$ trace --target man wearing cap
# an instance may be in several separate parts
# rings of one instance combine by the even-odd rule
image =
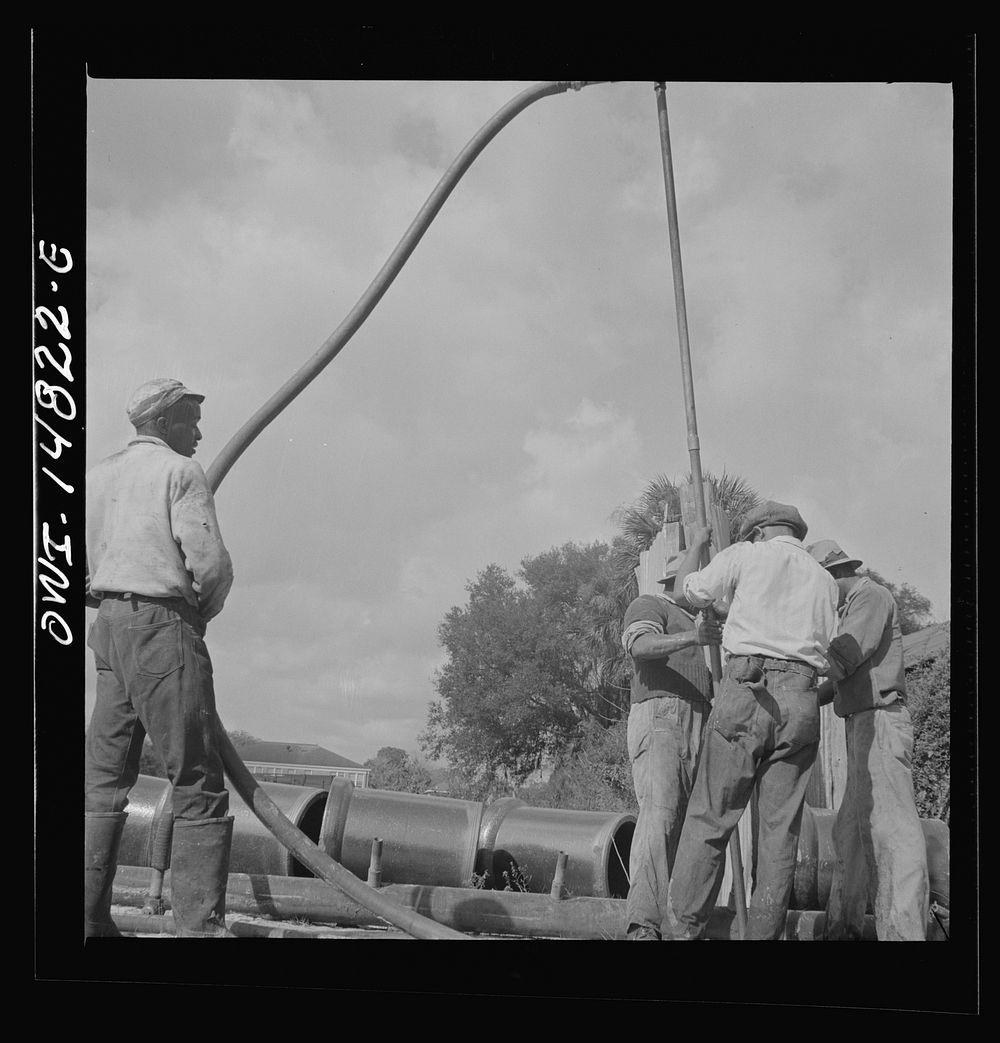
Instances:
[[[126,411],[136,433],[125,449],[97,464],[87,475],[87,550],[90,585],[89,603],[99,608],[88,639],[97,665],[97,699],[85,743],[85,937],[120,936],[110,916],[111,892],[129,792],[137,780],[144,737],[148,734],[172,781],[173,834],[171,864],[171,902],[179,936],[229,936],[224,924],[225,894],[232,826],[217,736],[212,666],[204,640],[207,622],[220,612],[233,582],[232,564],[219,530],[213,496],[201,466],[192,459],[199,441],[202,397],[173,379],[156,379],[138,388]]]
[[[859,559],[849,557],[835,541],[827,539],[810,545],[809,552],[834,578],[841,597],[838,632],[827,650],[828,678],[820,687],[820,704],[833,701],[835,714],[844,719],[847,751],[847,785],[832,832],[836,859],[827,916],[828,940],[860,940],[869,898],[874,908],[877,939],[893,941],[925,940],[929,897],[929,881],[925,840],[915,804],[912,777],[913,727],[907,707],[902,640],[898,609],[891,592],[867,576],[858,575]]]
[[[767,500],[745,517],[741,541],[720,551],[705,568],[692,572],[712,533],[707,527],[692,534],[692,554],[680,568],[675,584],[687,602],[696,609],[724,599],[730,606],[721,638],[727,661],[703,738],[700,763],[689,803],[668,891],[665,935],[670,941],[701,938],[721,886],[727,843],[756,786],[759,810],[756,879],[747,921],[747,940],[780,939],[791,893],[805,790],[819,744],[818,674],[827,667],[823,654],[836,630],[837,586],[801,544],[808,529],[797,508]]]
[[[713,683],[700,646],[720,643],[722,627],[712,619],[696,618],[674,596],[674,583],[682,555],[676,555],[666,565],[662,594],[642,594],[630,603],[624,618],[622,642],[633,663],[627,742],[639,811],[630,854],[630,884],[626,908],[627,937],[631,940],[660,940],[666,890],[695,773],[704,720],[710,707]]]

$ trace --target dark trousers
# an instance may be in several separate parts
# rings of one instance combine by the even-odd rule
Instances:
[[[803,664],[790,664],[794,669],[774,669],[775,660],[764,660],[760,679],[740,682],[749,661],[744,657],[732,657],[726,665],[725,677],[716,696],[703,739],[701,757],[669,885],[665,931],[674,940],[699,938],[715,905],[724,872],[727,843],[756,785],[758,793],[759,819],[756,882],[748,914],[748,940],[767,940],[781,937],[792,888],[805,790],[819,743],[819,708],[814,672]]]
[[[196,610],[183,599],[157,599],[134,595],[127,598],[104,597],[88,639],[97,666],[97,697],[86,740],[85,767],[85,811],[90,812],[121,812],[127,807],[129,792],[137,780],[143,742],[147,733],[163,762],[173,787],[173,815],[181,819],[218,818],[228,813],[228,799],[217,735],[212,664],[203,639],[204,626]]]

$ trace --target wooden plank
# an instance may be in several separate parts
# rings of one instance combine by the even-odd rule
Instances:
[[[662,593],[662,588],[658,581],[663,578],[667,561],[680,549],[681,539],[681,528],[679,523],[672,522],[665,524],[648,550],[640,553],[640,559],[635,571],[639,594]]]
[[[753,863],[754,844],[753,839],[753,817],[749,802],[737,826],[744,873],[744,887],[748,902],[752,893]],[[732,886],[733,879],[731,858],[727,854],[723,878],[716,906],[727,906],[735,902]],[[756,791],[750,799],[755,799]]]
[[[825,783],[826,807],[835,810],[839,808],[843,798],[847,782],[847,758],[845,721],[835,714],[832,702],[821,708],[821,745]]]
[[[714,554],[730,545],[730,533],[731,519],[728,513],[716,504],[709,515],[711,525],[713,532],[712,546]]]
[[[713,536],[709,551],[710,560],[720,550],[730,545],[729,533],[731,520],[729,515],[716,503],[714,485],[707,480],[704,484],[706,519],[713,531]],[[693,487],[690,482],[685,482],[679,487],[681,506],[681,515],[685,533],[686,545],[689,545],[692,528],[697,525],[697,514]]]
[[[662,531],[664,537],[666,554],[666,560],[678,553],[684,548],[683,531],[680,522],[665,522]]]

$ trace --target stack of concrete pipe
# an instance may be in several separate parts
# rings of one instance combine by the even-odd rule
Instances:
[[[381,883],[472,887],[547,892],[552,888],[560,853],[566,853],[563,885],[567,894],[603,898],[625,898],[628,888],[628,864],[636,817],[631,814],[536,808],[512,797],[489,803],[354,787],[348,780],[334,780],[330,790],[271,782],[261,786],[293,824],[330,856],[361,879],[367,879],[374,839],[381,839]],[[230,793],[230,813],[235,817],[230,872],[294,877],[312,875],[272,835],[236,793]],[[166,780],[141,775],[131,793],[119,860],[120,865],[150,866],[155,835],[169,809],[170,789]]]
[[[432,796],[359,788],[345,780],[334,780],[330,790],[265,782],[262,787],[290,821],[335,860],[361,879],[371,879],[373,843],[380,852],[377,881],[398,902],[460,930],[562,937],[622,937],[625,898],[628,890],[628,867],[635,815],[537,808],[511,797],[489,804]],[[230,811],[235,819],[230,871],[230,907],[249,913],[306,916],[320,921],[365,923],[378,921],[319,881],[289,853],[234,792]],[[787,937],[812,941],[820,936],[834,868],[832,833],[835,811],[806,808],[803,813]],[[141,905],[156,834],[169,810],[170,790],[165,780],[142,775],[131,793],[116,882],[116,901]],[[940,819],[921,820],[927,846],[932,901],[945,912],[949,903],[949,829]],[[732,913],[720,908],[710,927],[712,937],[731,937]],[[259,890],[267,877],[267,895]],[[866,934],[875,937],[869,921]]]

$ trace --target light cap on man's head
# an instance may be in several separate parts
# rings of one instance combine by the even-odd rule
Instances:
[[[136,427],[159,416],[182,398],[189,396],[200,402],[204,400],[205,396],[192,391],[173,378],[157,378],[142,385],[133,393],[127,408],[128,420]]]
[[[833,539],[823,539],[808,546],[807,550],[814,559],[822,566],[827,569],[841,565],[848,565],[858,569],[863,563],[860,559],[849,557]]]
[[[740,538],[745,540],[753,528],[779,525],[788,526],[795,530],[797,537],[801,540],[805,538],[808,528],[796,507],[770,500],[766,500],[750,511],[744,518]]]

